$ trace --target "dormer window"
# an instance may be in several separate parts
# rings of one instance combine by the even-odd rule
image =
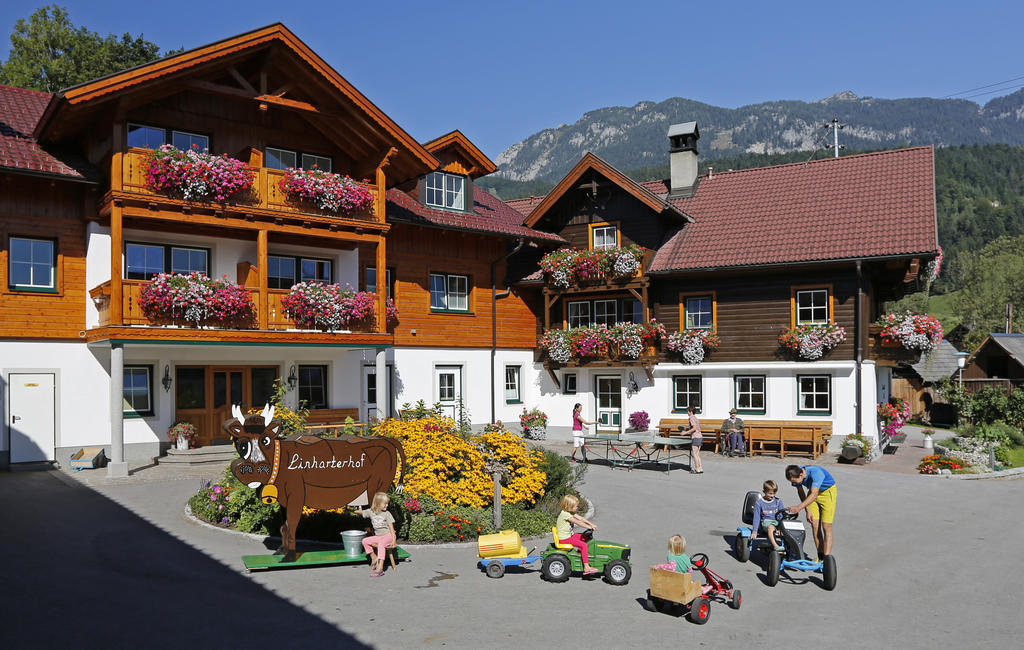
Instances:
[[[425,205],[444,209],[465,210],[465,176],[440,172],[435,172],[428,175],[425,182]]]

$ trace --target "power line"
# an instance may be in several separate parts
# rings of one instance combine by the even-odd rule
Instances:
[[[1005,84],[1024,79],[1024,75],[1018,77],[973,88],[957,92],[941,97],[941,99],[951,98],[955,96],[971,92]]]
[[[981,96],[994,94],[1007,91],[1014,91],[1024,86],[1015,83],[1015,85],[975,94],[965,96],[960,99],[968,99]]]

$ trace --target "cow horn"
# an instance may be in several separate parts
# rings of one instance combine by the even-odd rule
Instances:
[[[273,418],[275,408],[268,403],[267,403],[261,414],[264,420],[264,425],[269,425]]]
[[[236,418],[243,427],[245,424],[244,418],[241,411],[240,406],[233,404],[232,407],[232,416]]]

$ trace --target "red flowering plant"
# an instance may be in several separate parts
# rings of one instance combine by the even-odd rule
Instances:
[[[892,397],[889,402],[878,404],[877,409],[878,415],[882,423],[882,429],[885,436],[890,438],[895,435],[899,434],[905,424],[910,417],[911,413],[910,407],[907,401],[896,397]]]
[[[189,201],[205,201],[210,200],[222,203],[241,192],[251,190],[254,182],[254,171],[243,162],[225,155],[214,156],[194,146],[184,152],[167,143],[149,153],[144,164],[147,186],[154,191],[170,193]]]
[[[934,454],[923,457],[918,466],[919,473],[924,474],[939,474],[942,469],[953,470],[962,469],[962,463],[956,459],[944,455]]]
[[[795,356],[809,360],[816,360],[846,340],[845,329],[832,323],[822,324],[803,324],[788,328],[783,328],[778,339],[780,345]]]
[[[897,344],[909,350],[927,353],[935,349],[942,340],[944,333],[941,324],[936,317],[926,314],[913,314],[909,311],[902,314],[886,314],[880,317],[876,324],[882,327],[880,334],[883,343]]]
[[[144,314],[151,319],[163,318],[184,320],[197,326],[210,322],[230,323],[242,326],[250,324],[256,314],[249,291],[224,277],[217,281],[199,273],[183,274],[160,273],[154,276],[152,281],[140,289],[139,302]]]
[[[693,365],[698,364],[703,361],[707,352],[717,350],[720,344],[720,339],[713,331],[702,329],[690,329],[679,332],[675,332],[667,337],[666,349],[670,352],[680,354],[685,363]]]
[[[602,357],[608,355],[609,345],[609,332],[607,327],[602,324],[594,327],[585,327],[573,328],[569,330],[569,345],[574,356],[579,358],[594,357]]]
[[[539,263],[541,270],[546,273],[554,286],[566,288],[575,283],[583,283],[611,278],[628,277],[635,275],[642,262],[645,249],[635,244],[624,247],[607,249],[585,250],[565,248],[546,254]]]
[[[286,316],[303,328],[329,331],[350,328],[370,329],[376,324],[376,292],[357,292],[348,287],[343,288],[336,284],[327,284],[312,282],[302,282],[293,286],[289,294],[282,299],[281,303]],[[398,313],[393,301],[389,297],[386,308],[389,325],[398,321]]]
[[[315,166],[308,170],[289,168],[278,183],[280,190],[292,200],[312,202],[320,210],[347,215],[351,215],[367,211],[373,206],[374,194],[364,185],[347,176],[324,171]]]

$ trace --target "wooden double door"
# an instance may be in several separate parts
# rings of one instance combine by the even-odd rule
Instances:
[[[240,405],[244,414],[251,407],[262,408],[273,396],[274,382],[280,375],[280,366],[204,366],[178,365],[175,374],[175,421],[188,421],[196,426],[198,434],[196,444],[202,447],[228,438],[222,427],[224,421],[231,418],[232,405]]]

